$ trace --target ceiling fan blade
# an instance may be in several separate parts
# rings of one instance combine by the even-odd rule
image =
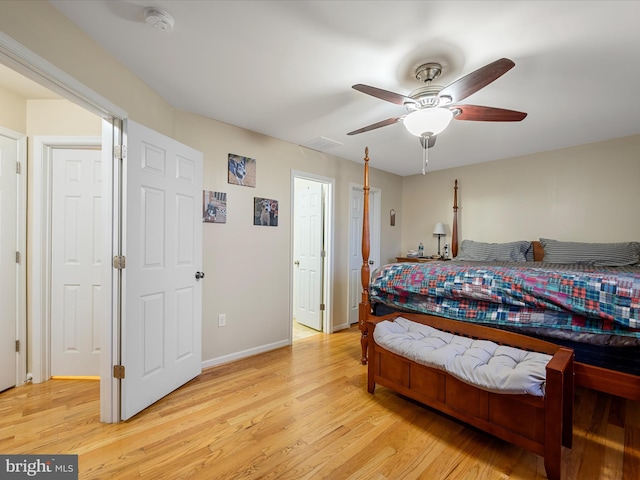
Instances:
[[[412,99],[399,94],[374,87],[362,84],[356,84],[351,87],[361,92],[392,103],[400,105],[404,105],[406,103],[415,103],[415,100]]]
[[[527,113],[511,110],[491,107],[471,105],[457,105],[451,108],[454,112],[454,119],[458,120],[481,121],[510,122],[522,121],[527,115]],[[461,112],[455,115],[456,110]]]
[[[433,136],[427,137],[428,139],[428,145],[426,148],[432,148],[435,144],[437,136],[435,135]],[[425,148],[425,141],[425,137],[419,137],[420,142],[423,148]]]
[[[506,58],[502,58],[491,63],[459,79],[442,89],[439,93],[439,97],[447,96],[452,98],[452,103],[456,103],[476,92],[494,81],[516,65],[512,60]]]
[[[347,135],[354,135],[372,130],[393,124],[401,120],[404,116],[394,117],[381,121],[359,129],[348,133]]]

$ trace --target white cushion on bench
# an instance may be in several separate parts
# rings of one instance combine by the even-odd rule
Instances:
[[[545,368],[552,356],[536,352],[530,352],[484,340],[476,340],[444,332],[428,326],[399,317],[394,321],[384,321],[377,324],[374,331],[374,338],[377,344],[394,353],[423,365],[444,370],[460,380],[475,386],[492,392],[514,394],[526,394],[544,397],[546,374]]]

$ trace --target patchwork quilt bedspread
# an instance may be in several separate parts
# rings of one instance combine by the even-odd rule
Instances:
[[[396,263],[382,266],[373,273],[369,289],[371,300],[400,309],[485,324],[493,324],[512,327],[541,327],[589,333],[622,335],[640,338],[640,268],[613,268],[595,269],[575,266],[571,267],[535,263],[524,265],[520,263],[479,264],[450,261],[423,263]]]

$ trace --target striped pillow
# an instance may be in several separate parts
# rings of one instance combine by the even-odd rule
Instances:
[[[525,256],[527,262],[531,262],[535,261],[534,253],[534,249],[533,244],[531,241],[529,247],[526,251]]]
[[[564,264],[573,264],[577,263],[598,266],[621,266],[634,265],[640,263],[640,243],[636,242],[608,243],[591,243],[567,242],[540,238],[540,242],[544,249],[544,262]]]
[[[467,240],[462,240],[460,250],[455,260],[476,261],[495,261],[518,262],[527,262],[526,253],[531,246],[531,242],[527,241],[521,241],[506,243],[486,243]]]

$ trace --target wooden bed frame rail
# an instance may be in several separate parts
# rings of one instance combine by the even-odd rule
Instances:
[[[611,394],[633,400],[640,401],[640,376],[610,370],[578,362],[575,362],[575,385]],[[369,150],[366,146],[364,161],[364,194],[362,236],[362,257],[361,278],[362,290],[361,301],[359,305],[359,327],[361,334],[360,342],[361,346],[361,363],[366,366],[368,353],[368,320],[372,314],[369,296],[370,266],[369,268],[370,245],[369,207]],[[458,250],[458,205],[457,201],[458,183],[456,178],[454,185],[454,195],[451,249],[453,258],[457,256]],[[539,241],[533,241],[534,261],[542,261],[544,254],[542,246]]]

